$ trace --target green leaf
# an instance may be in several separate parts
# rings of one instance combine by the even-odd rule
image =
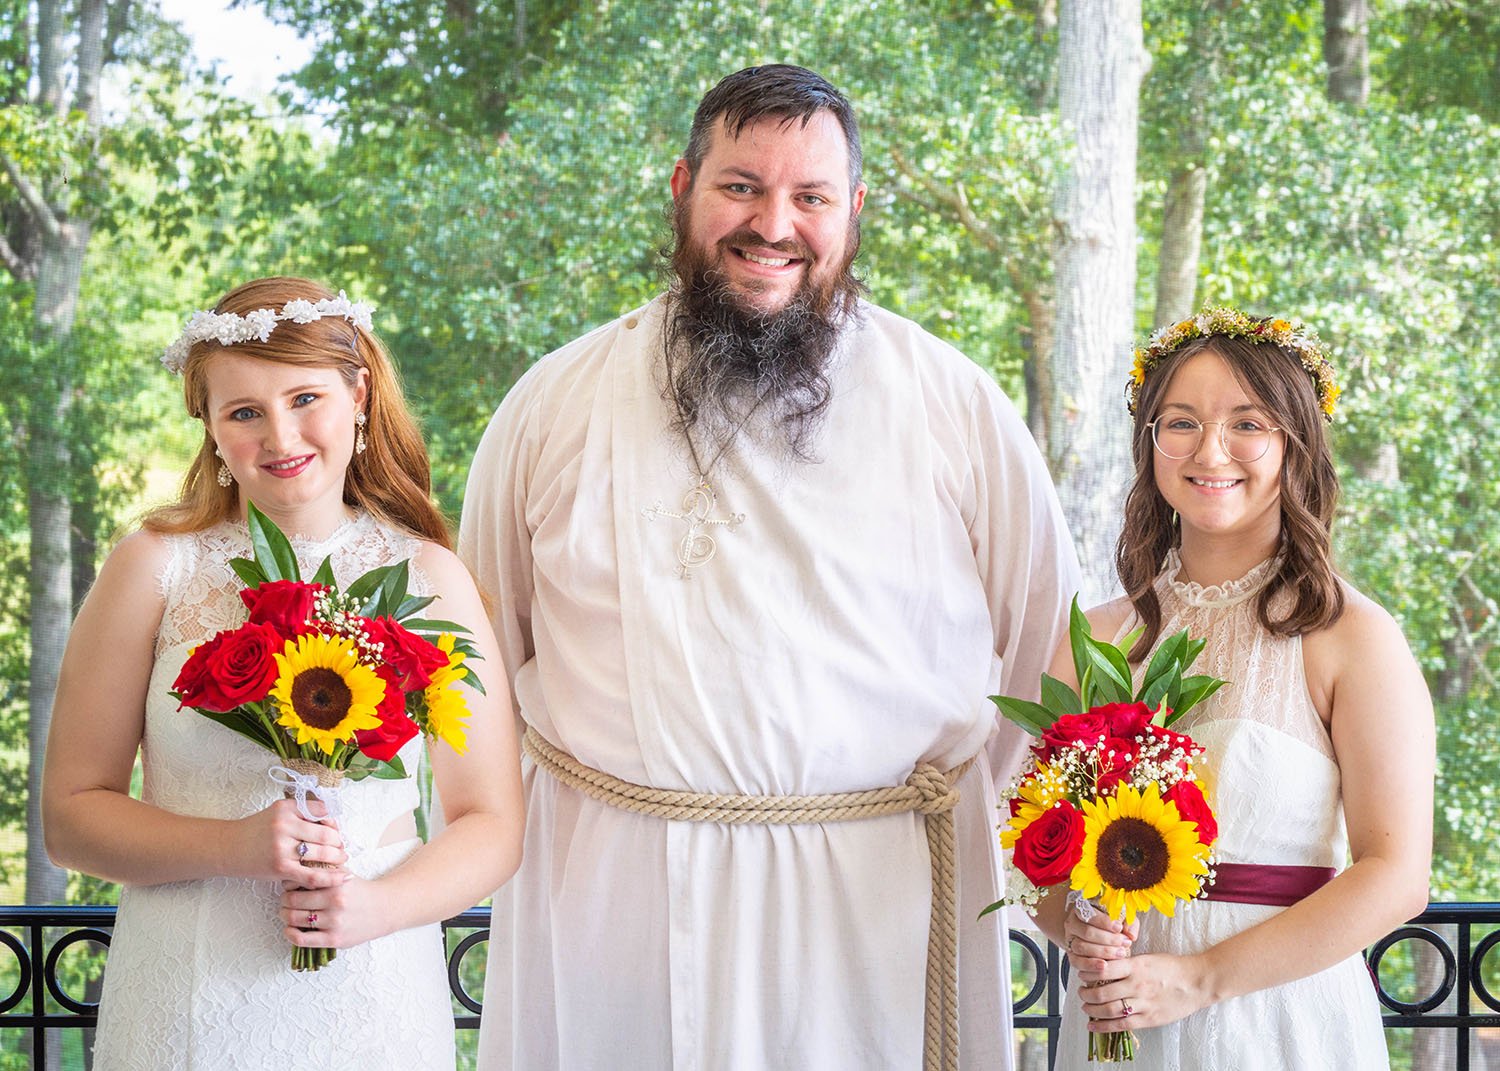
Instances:
[[[482,695],[487,695],[487,692],[482,682],[474,672],[468,672],[461,678],[461,682],[465,683]]]
[[[382,586],[388,574],[396,568],[395,566],[382,566],[371,570],[360,577],[344,592],[349,597],[362,602],[368,602],[371,598]]]
[[[374,612],[366,616],[394,616],[394,611],[406,597],[409,575],[408,561],[403,560],[390,568],[372,600]]]
[[[1173,677],[1167,674],[1161,674],[1140,695],[1138,701],[1143,703],[1154,711],[1160,707],[1171,685]],[[1176,666],[1174,662],[1172,667],[1176,672]]]
[[[337,584],[331,564],[331,557],[326,557],[318,568],[313,578],[312,583],[322,584],[330,588],[336,588]]]
[[[1178,702],[1174,707],[1174,714],[1170,720],[1174,721],[1197,705],[1210,697],[1228,682],[1207,675],[1197,675],[1183,679],[1181,683],[1181,692]]]
[[[1001,900],[993,903],[984,908],[977,917],[982,918],[991,913],[1001,909],[1006,906],[1005,900]]]
[[[1161,676],[1171,673],[1174,666],[1179,669],[1185,664],[1184,650],[1188,643],[1186,630],[1170,636],[1159,645],[1149,662],[1142,680],[1141,694],[1154,687]]]
[[[405,778],[408,774],[399,755],[393,756],[389,761],[376,763],[376,768],[373,775],[376,779],[391,780],[397,780]]]
[[[345,777],[350,780],[361,780],[367,777],[372,777],[378,780],[398,780],[406,777],[407,773],[398,753],[390,761],[377,760],[361,753],[351,758],[345,770]]]
[[[436,596],[417,597],[408,595],[401,603],[393,615],[398,621],[403,621],[422,610],[436,600]]]
[[[255,559],[270,580],[300,581],[300,571],[290,543],[276,525],[251,502],[247,506],[247,523]]]
[[[998,706],[1005,717],[1031,735],[1040,735],[1056,720],[1046,708],[1036,703],[1003,696],[991,696],[990,699]]]
[[[1080,693],[1086,705],[1089,692],[1084,683],[1090,660],[1087,653],[1087,642],[1091,635],[1091,626],[1078,604],[1078,596],[1074,595],[1070,606],[1069,623],[1069,641],[1076,677],[1080,683]]]
[[[1175,712],[1179,709],[1183,679],[1180,668],[1175,666],[1172,673],[1168,678],[1168,688],[1163,701]]]
[[[1130,702],[1132,697],[1130,669],[1123,654],[1111,645],[1089,637],[1084,640],[1090,665],[1094,670],[1092,693],[1082,695],[1083,703],[1088,707],[1114,702]]]
[[[219,712],[190,708],[202,715],[247,738],[261,747],[279,754],[276,744],[269,731],[261,721],[238,710],[226,712]]]
[[[265,583],[270,579],[259,565],[251,559],[237,557],[230,560],[229,564],[232,569],[246,586],[253,588]]]
[[[1054,718],[1067,714],[1081,713],[1084,708],[1078,693],[1061,681],[1047,674],[1043,674],[1041,680],[1041,698],[1043,706],[1053,713]]]
[[[450,621],[434,619],[416,619],[403,622],[404,626],[412,631],[417,631],[437,633],[453,633],[457,636],[469,635],[472,631],[465,626]]]

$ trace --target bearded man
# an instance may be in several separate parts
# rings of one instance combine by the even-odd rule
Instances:
[[[1021,745],[1000,729],[988,694],[1034,691],[1064,626],[1078,566],[1040,456],[1015,411],[985,372],[913,324],[866,302],[852,270],[864,197],[858,129],[849,102],[820,76],[795,66],[766,66],[731,74],[702,100],[671,180],[676,240],[668,293],[538,361],[504,400],[479,448],[467,489],[460,548],[490,598],[518,716],[526,727],[528,814],[525,863],[494,904],[479,1060],[482,1069],[845,1069],[1010,1066],[1008,973],[1003,926],[977,913],[997,897],[995,779],[1011,774]]]

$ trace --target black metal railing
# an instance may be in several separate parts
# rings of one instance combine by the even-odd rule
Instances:
[[[1432,903],[1425,912],[1376,943],[1366,954],[1389,1029],[1410,1028],[1415,1032],[1448,1032],[1456,1071],[1469,1071],[1474,1029],[1500,1027],[1500,985],[1485,981],[1486,960],[1500,943],[1500,903]],[[13,1039],[13,1031],[29,1034],[34,1065],[42,1066],[49,1029],[84,1030],[97,1025],[97,998],[68,992],[58,973],[64,954],[75,945],[91,943],[107,950],[114,919],[114,907],[19,907],[0,907],[0,944],[14,959],[9,963],[0,952],[0,991],[8,988],[5,979],[15,978],[14,989],[0,993],[0,1039]],[[1066,974],[1064,959],[1054,945],[1037,941],[1025,931],[1011,931],[1017,986],[1028,989],[1014,1001],[1014,1023],[1018,1031],[1045,1032],[1049,1066],[1055,1054]],[[465,963],[489,940],[489,909],[473,909],[443,923],[449,946],[448,976],[458,1029],[476,1029],[479,1023],[480,999],[464,987]],[[1493,977],[1500,978],[1498,959]]]

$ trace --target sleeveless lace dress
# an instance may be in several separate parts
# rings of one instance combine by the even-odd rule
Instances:
[[[1178,580],[1180,560],[1172,551],[1155,586],[1163,609],[1162,638],[1185,629],[1208,642],[1192,672],[1216,675],[1232,683],[1174,725],[1203,744],[1220,834],[1215,850],[1220,862],[1345,867],[1347,843],[1340,793],[1340,773],[1327,732],[1308,695],[1300,639],[1271,635],[1257,620],[1254,598],[1266,581],[1272,563],[1263,563],[1239,580],[1211,588]],[[1361,956],[1356,955],[1318,974],[1215,1004],[1169,1025],[1139,1031],[1136,1062],[1119,1066],[1144,1071],[1374,1071],[1389,1067],[1375,988]],[[1178,905],[1175,918],[1152,911],[1142,916],[1135,952],[1197,953],[1273,916],[1283,907],[1195,901]],[[1066,995],[1056,1070],[1106,1066],[1087,1061],[1087,1034],[1075,976]]]
[[[403,931],[339,952],[333,962],[316,972],[293,973],[278,911],[279,882],[219,878],[123,888],[104,980],[95,1050],[95,1071],[188,1071],[192,1069],[268,1071],[338,1067],[454,1069],[453,1021],[440,928],[436,923]],[[178,813],[225,819],[245,817],[280,799],[281,791],[266,775],[276,756],[194,711],[178,708],[168,691],[191,647],[247,618],[228,559],[251,554],[244,525],[225,523],[196,534],[169,538],[172,554],[160,582],[166,601],[148,699],[143,747],[144,801]],[[397,781],[366,779],[345,787],[343,828],[352,871],[367,880],[393,869],[420,846],[416,838],[379,846],[388,824],[416,808],[419,794],[413,778]],[[361,515],[321,542],[293,539],[304,577],[331,554],[335,574],[344,585],[369,569],[413,556],[418,540]],[[423,744],[418,736],[400,754],[408,770],[415,770]],[[411,589],[422,592],[426,581],[413,572]]]

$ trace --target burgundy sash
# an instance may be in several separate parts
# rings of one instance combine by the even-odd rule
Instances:
[[[1289,906],[1306,897],[1330,881],[1337,873],[1336,868],[1293,865],[1273,865],[1220,863],[1215,866],[1216,877],[1213,883],[1206,887],[1203,898],[1212,901],[1278,906]]]

